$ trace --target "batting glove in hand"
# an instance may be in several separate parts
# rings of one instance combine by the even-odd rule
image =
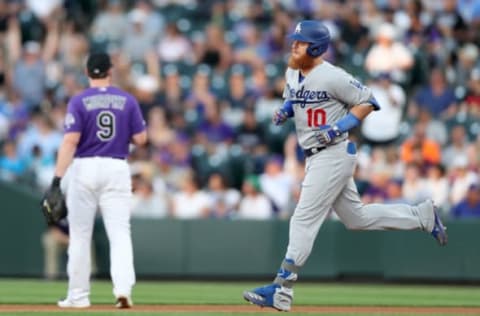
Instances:
[[[279,109],[274,112],[272,119],[273,124],[277,126],[284,124],[287,120],[289,118],[288,113],[285,112],[281,109]]]
[[[341,135],[341,133],[337,126],[336,126],[325,125],[321,126],[319,130],[316,131],[315,135],[318,141],[321,145],[326,146],[330,145],[335,139],[337,137]]]
[[[66,217],[67,213],[67,209],[64,195],[61,191],[60,184],[60,177],[55,177],[52,182],[51,186],[49,188],[46,192],[42,200],[41,207],[42,212],[45,218],[48,225],[56,224],[62,219]]]

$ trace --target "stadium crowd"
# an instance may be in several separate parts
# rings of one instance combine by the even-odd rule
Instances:
[[[69,98],[86,87],[85,58],[91,51],[108,51],[114,62],[114,83],[137,96],[148,125],[149,145],[143,148],[132,148],[130,160],[135,198],[133,215],[137,217],[212,218],[286,218],[293,212],[303,174],[304,160],[296,142],[292,122],[279,128],[271,124],[272,111],[282,104],[285,64],[290,45],[286,39],[299,19],[321,19],[332,33],[332,42],[325,59],[346,69],[372,89],[383,109],[370,115],[351,136],[360,146],[356,178],[358,188],[365,202],[417,202],[431,196],[442,209],[445,217],[480,217],[480,2],[473,0],[168,0],[83,0],[0,0],[0,180],[19,182],[41,192],[48,186],[52,177],[57,150],[62,139],[63,119]]]

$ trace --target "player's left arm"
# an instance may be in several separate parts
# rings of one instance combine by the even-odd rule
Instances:
[[[146,128],[146,123],[144,119],[137,100],[132,97],[131,102],[135,105],[131,107],[130,118],[131,116],[130,125],[130,129],[132,132],[131,141],[134,145],[138,146],[142,146],[146,144],[148,139]]]

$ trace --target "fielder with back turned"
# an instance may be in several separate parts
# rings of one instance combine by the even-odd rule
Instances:
[[[364,86],[343,70],[323,60],[321,56],[328,48],[330,37],[328,29],[318,21],[306,20],[297,24],[295,31],[289,38],[293,40],[286,77],[285,101],[282,107],[274,113],[273,124],[280,125],[290,118],[295,120],[297,136],[306,158],[305,175],[299,200],[290,222],[289,242],[285,257],[272,284],[244,292],[243,296],[248,301],[256,305],[270,307],[283,311],[290,311],[293,298],[293,286],[303,265],[309,256],[319,229],[332,208],[347,228],[358,230],[423,230],[431,234],[442,246],[448,242],[445,229],[438,216],[433,201],[428,200],[415,206],[403,204],[389,205],[377,204],[363,205],[356,188],[353,177],[357,157],[355,144],[348,140],[348,131],[359,125],[368,114],[375,110],[380,110],[380,106],[368,88]]]
[[[58,155],[54,180],[43,201],[44,211],[49,222],[58,220],[62,215],[54,215],[62,204],[58,195],[61,180],[69,166],[69,181],[66,195],[70,233],[67,270],[69,280],[67,298],[58,302],[58,306],[64,308],[84,308],[90,306],[90,248],[95,216],[98,207],[101,212],[110,244],[110,269],[117,308],[128,308],[132,306],[131,293],[135,280],[131,234],[130,229],[131,179],[129,167],[126,161],[130,143],[137,145],[144,145],[147,139],[145,124],[138,103],[133,96],[111,85],[111,62],[109,56],[104,53],[91,54],[87,61],[87,74],[89,78],[90,87],[70,99],[65,120],[65,133]]]

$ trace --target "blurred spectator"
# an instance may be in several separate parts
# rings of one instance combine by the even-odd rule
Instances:
[[[149,113],[152,108],[159,106],[159,100],[158,91],[159,87],[157,79],[150,75],[140,75],[136,80],[134,85],[135,91],[135,96],[136,96],[141,108],[143,116],[147,119],[149,118],[150,113]]]
[[[367,49],[368,45],[368,35],[369,31],[367,27],[362,23],[360,13],[358,9],[353,6],[349,6],[351,7],[346,8],[346,13],[345,24],[342,26],[340,38],[344,43],[348,45],[349,50],[361,52]]]
[[[204,117],[204,121],[199,124],[197,130],[197,137],[201,139],[200,142],[206,144],[209,148],[208,144],[218,146],[230,144],[233,140],[234,136],[233,128],[223,121],[221,116],[220,109],[215,102],[214,104],[209,105],[205,108]]]
[[[46,84],[45,64],[41,57],[41,45],[37,42],[28,42],[24,44],[22,56],[15,62],[13,77],[13,82],[14,88],[20,95],[30,109],[39,106],[44,97]]]
[[[175,23],[171,23],[166,26],[165,33],[158,43],[157,49],[157,53],[159,57],[161,62],[177,62],[181,60],[186,58],[189,54],[191,50],[191,46],[188,40],[180,31]]]
[[[480,171],[480,133],[479,133],[475,141],[469,145],[468,150],[467,148],[468,165],[470,169],[476,171],[478,175]]]
[[[176,136],[174,130],[170,128],[167,119],[164,109],[158,107],[154,107],[149,111],[147,127],[148,133],[148,137],[149,141],[153,147],[158,148],[163,148],[173,142]]]
[[[182,185],[179,192],[174,192],[172,200],[172,214],[174,218],[183,219],[187,219],[204,218],[209,216],[211,208],[210,200],[206,192],[200,189],[198,182],[191,173],[182,179]]]
[[[208,66],[203,65],[202,67],[199,67],[193,78],[193,82],[191,90],[187,97],[185,101],[185,109],[187,110],[190,122],[201,122],[204,118],[204,114],[207,108],[214,109],[217,105],[217,100],[216,96],[212,92],[210,86],[210,81],[209,76],[211,71]]]
[[[160,13],[161,11],[155,9],[152,3],[152,0],[135,0],[133,9],[130,13],[137,10],[143,14],[144,18],[144,26],[146,31],[150,37],[155,38],[164,33],[165,25],[165,21],[164,17]]]
[[[416,124],[421,124],[425,125],[425,133],[427,138],[435,142],[439,145],[442,146],[446,145],[448,138],[448,132],[444,122],[439,119],[432,117],[430,110],[423,108],[418,111],[417,117]]]
[[[254,68],[263,66],[263,63],[267,56],[268,51],[262,40],[260,32],[254,24],[250,23],[242,23],[240,28],[238,29],[239,33],[240,39],[241,44],[236,47],[235,52],[235,62],[243,64],[247,64]]]
[[[244,70],[239,66],[232,69],[232,73],[229,80],[228,91],[221,103],[222,113],[224,120],[234,128],[238,127],[242,123],[244,112],[253,109],[256,99],[252,92],[247,89],[244,74]]]
[[[391,24],[385,23],[380,26],[376,35],[376,42],[370,49],[367,54],[365,62],[366,68],[370,74],[374,74],[382,72],[390,73],[394,81],[404,83],[407,79],[408,70],[413,66],[413,60],[412,53],[404,46],[402,42],[398,41],[395,27]]]
[[[59,60],[51,60],[47,65],[47,75],[50,85],[54,87],[60,83],[65,73],[69,73],[69,75],[75,79],[70,85],[79,84],[79,76],[83,75],[85,67],[85,57],[88,53],[89,49],[89,40],[81,26],[72,21],[67,21],[60,31],[60,25],[53,25],[57,28],[51,30],[52,35],[58,36],[58,50]],[[74,93],[65,93],[65,97],[71,97]],[[75,91],[77,94],[79,91]]]
[[[423,166],[426,164],[435,164],[440,162],[441,158],[441,153],[440,146],[435,142],[431,140],[426,138],[426,126],[422,123],[415,125],[414,134],[408,139],[404,142],[401,148],[401,156],[402,160],[406,163],[415,163]]]
[[[108,0],[105,8],[100,10],[94,19],[91,32],[94,39],[96,42],[105,41],[110,45],[120,46],[124,35],[126,34],[128,23],[127,17],[123,9],[121,0]]]
[[[281,78],[275,80],[272,88],[265,92],[265,94],[259,96],[254,106],[255,114],[257,121],[262,122],[270,122],[272,115],[276,108],[280,107],[283,102],[282,96],[285,85],[285,80]]]
[[[20,158],[17,153],[17,149],[16,145],[14,141],[8,141],[3,144],[3,149],[2,154],[0,157],[0,179],[8,181],[17,181],[20,176],[26,171],[28,166],[25,161]]]
[[[62,140],[62,134],[57,130],[55,130],[51,120],[46,114],[38,113],[32,117],[32,125],[22,136],[19,140],[18,146],[18,150],[21,158],[27,161],[32,158],[33,148],[37,145],[40,149],[42,158],[49,159],[53,159],[57,150]]]
[[[458,10],[460,6],[457,6],[457,0],[444,0],[442,2],[443,6],[441,11],[438,12],[437,20],[437,24],[444,37],[448,38],[452,38],[461,43],[465,43],[469,37],[468,26],[465,20],[462,16]]]
[[[450,206],[449,201],[449,182],[446,176],[446,171],[443,165],[438,164],[436,165],[432,165],[427,169],[427,173],[426,186],[429,192],[430,197],[432,198],[435,203],[443,212],[447,212]]]
[[[58,279],[61,275],[61,271],[60,267],[67,250],[69,241],[68,228],[68,223],[66,217],[56,225],[49,226],[42,236],[42,243],[44,254],[44,275],[46,279],[53,280]]]
[[[35,176],[35,184],[38,189],[43,192],[49,187],[51,183],[51,179],[53,178],[55,169],[55,163],[56,153],[51,156],[46,156],[42,154],[41,148],[36,144],[32,149],[32,154],[28,162],[29,168]]]
[[[262,191],[271,201],[275,211],[280,212],[278,213],[288,212],[288,205],[289,201],[292,197],[292,193],[293,179],[291,175],[286,173],[283,169],[283,159],[279,156],[273,155],[266,162],[263,173],[259,177],[260,186]]]
[[[369,30],[369,34],[375,34],[380,26],[384,22],[384,18],[380,11],[380,7],[377,6],[375,0],[364,0],[361,6],[361,10],[360,15],[362,24],[366,26]]]
[[[480,218],[480,185],[476,184],[469,185],[469,187],[465,198],[461,200],[458,204],[454,205],[452,209],[452,216],[455,218],[460,218],[464,219],[473,218]]]
[[[468,83],[468,89],[466,93],[465,101],[469,108],[473,109],[477,114],[480,112],[480,68],[475,68],[471,70],[470,75],[470,79]]]
[[[452,166],[454,159],[459,156],[467,156],[468,144],[466,136],[465,129],[462,125],[457,125],[451,129],[450,134],[450,145],[445,148],[442,153],[442,163],[448,167]]]
[[[362,202],[366,204],[373,203],[380,203],[384,201],[388,198],[387,191],[387,186],[390,179],[389,174],[385,172],[377,172],[370,175],[368,179],[369,179],[369,183],[363,194],[362,198]]]
[[[386,197],[384,201],[383,202],[391,204],[399,204],[408,203],[407,199],[403,196],[402,187],[402,182],[399,180],[394,179],[390,179],[387,184],[386,189]]]
[[[454,70],[454,77],[455,75],[454,81],[457,86],[467,86],[471,73],[472,69],[474,69],[479,66],[478,58],[479,56],[479,49],[475,44],[471,43],[467,43],[459,50],[458,55],[458,61],[456,66]]]
[[[7,138],[9,130],[9,126],[10,124],[7,117],[2,113],[0,111],[0,142],[2,142]]]
[[[205,46],[203,50],[200,54],[198,62],[207,65],[212,68],[216,72],[225,73],[232,62],[233,57],[232,48],[226,41],[224,32],[220,26],[215,24],[211,24],[206,27],[205,32]]]
[[[303,153],[300,154],[301,150],[298,144],[297,139],[293,133],[287,137],[284,146],[284,154],[285,158],[284,165],[284,170],[287,175],[293,180],[292,185],[291,199],[289,199],[287,208],[277,215],[281,218],[289,218],[291,214],[293,214],[295,208],[300,197],[301,189],[302,184],[305,173],[305,162],[302,157],[301,157]]]
[[[173,142],[169,144],[166,150],[160,150],[155,152],[152,157],[155,168],[155,173],[153,176],[153,184],[156,191],[159,187],[163,192],[164,188],[168,192],[173,193],[179,191],[182,184],[182,180],[191,172],[189,164],[184,161],[184,162],[174,159],[172,152],[172,148],[176,141],[174,139]],[[176,146],[181,148],[175,151],[184,151],[186,143]]]
[[[20,133],[23,132],[26,128],[30,118],[30,114],[24,102],[20,99],[19,95],[11,91],[10,91],[6,97],[6,100],[2,100],[0,103],[0,112],[2,116],[4,116],[8,123],[8,133],[6,136],[11,139],[17,139]]]
[[[261,192],[260,188],[260,184],[257,176],[253,175],[248,175],[243,183],[242,188],[243,197],[240,202],[238,213],[238,219],[247,219],[264,220],[273,218],[273,209],[271,204],[268,198]]]
[[[422,201],[429,197],[429,194],[425,179],[421,176],[421,171],[418,165],[411,163],[407,165],[405,172],[405,178],[403,182],[402,188],[402,192],[403,196],[409,204],[415,204],[420,202],[418,201]]]
[[[413,102],[410,106],[414,108],[426,108],[436,118],[448,116],[448,111],[455,111],[456,98],[453,90],[447,84],[445,76],[441,69],[436,68],[431,71],[429,84],[421,87],[414,97]]]
[[[165,108],[167,117],[170,121],[174,116],[179,115],[183,116],[184,109],[183,106],[186,96],[181,84],[181,79],[177,67],[171,64],[164,66],[164,75],[163,88],[159,94],[159,104]],[[169,122],[173,124],[173,122]]]
[[[154,191],[152,183],[145,179],[141,177],[135,181],[135,185],[133,189],[132,216],[134,218],[165,218],[168,214],[168,202],[167,198],[165,194],[159,194]]]
[[[452,179],[450,193],[450,201],[451,205],[458,204],[465,196],[470,185],[477,183],[479,179],[478,174],[472,171],[468,170],[468,161],[466,156],[458,156],[453,160],[451,173]]]
[[[369,86],[373,94],[381,106],[381,111],[376,112],[371,115],[367,116],[363,122],[361,128],[362,134],[366,141],[373,146],[378,145],[387,145],[394,141],[399,137],[400,131],[400,126],[404,108],[406,103],[406,96],[404,91],[399,85],[392,83],[389,73],[380,73],[375,77],[373,82]]]
[[[457,7],[459,12],[462,16],[467,22],[467,23],[471,23],[479,20],[480,18],[480,3],[476,1],[472,0],[458,0],[458,2]]]
[[[148,53],[153,52],[157,33],[152,33],[146,26],[147,13],[145,11],[136,8],[128,14],[128,19],[130,23],[124,36],[122,44],[122,51],[131,62],[140,64],[144,63]],[[137,72],[141,73],[141,70]]]
[[[255,149],[257,149],[265,144],[264,135],[264,127],[256,121],[254,110],[250,109],[246,109],[243,113],[243,121],[237,129],[236,138],[235,142],[243,147],[242,149],[252,154],[254,153]]]
[[[214,218],[228,218],[234,216],[240,202],[241,197],[240,192],[233,188],[228,188],[225,177],[219,173],[214,173],[209,176],[208,182],[208,188],[207,193],[210,199],[211,211],[210,216]]]
[[[44,255],[44,277],[49,280],[55,280],[64,276],[60,267],[67,256],[67,252],[69,240],[69,227],[67,218],[63,218],[57,225],[49,225],[46,230],[42,235],[42,241],[41,239]],[[94,243],[91,244],[91,274],[94,275],[97,273],[97,263]]]

